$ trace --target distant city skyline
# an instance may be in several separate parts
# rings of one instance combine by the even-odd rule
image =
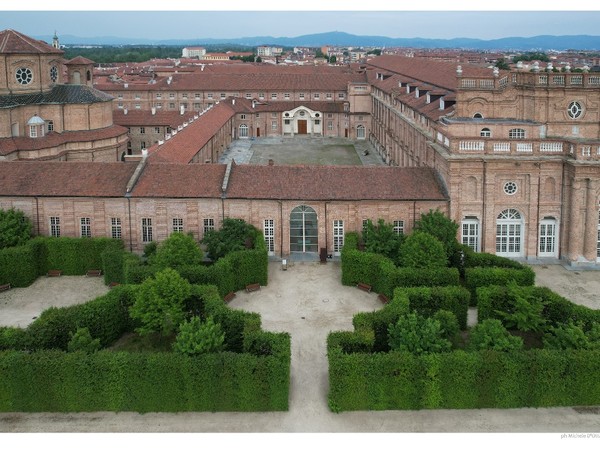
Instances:
[[[113,36],[123,38],[165,40],[173,39],[238,38],[253,36],[294,37],[309,34],[337,31],[366,36],[383,36],[395,38],[437,38],[446,39],[459,38],[494,39],[506,37],[529,37],[539,35],[599,35],[600,11],[149,11],[2,11],[0,15],[0,29],[13,29],[31,36],[50,35],[56,31],[60,35],[73,35],[81,37],[94,37]]]

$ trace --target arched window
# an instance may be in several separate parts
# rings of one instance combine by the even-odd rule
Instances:
[[[239,138],[247,138],[248,136],[248,126],[245,124],[241,124],[239,127]]]
[[[475,113],[473,116],[474,119],[483,119],[483,115],[480,113]]]
[[[318,228],[317,215],[314,209],[308,206],[302,205],[293,209],[290,215],[290,252],[312,252],[316,253],[318,250]]]
[[[480,135],[482,137],[491,137],[491,130],[488,128],[483,128],[482,130],[481,128]]]
[[[511,257],[520,257],[523,253],[523,238],[522,234],[524,228],[523,219],[520,213],[515,209],[506,209],[500,213],[497,217],[496,250],[496,254],[500,256]]]
[[[362,125],[358,125],[356,131],[356,133],[357,139],[365,139],[365,127]]]

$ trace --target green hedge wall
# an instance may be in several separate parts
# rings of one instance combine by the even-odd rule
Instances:
[[[389,298],[392,298],[395,287],[441,286],[460,285],[460,274],[458,268],[418,269],[414,268],[396,267],[392,260],[381,255],[357,250],[358,238],[357,233],[348,233],[345,237],[345,241],[341,256],[342,264],[342,285],[355,285],[359,283],[365,283],[372,286],[373,291],[384,294]]]
[[[548,326],[556,326],[566,323],[570,320],[577,322],[583,322],[585,328],[589,330],[594,322],[600,323],[600,310],[596,310],[580,305],[575,304],[547,288],[534,286],[523,286],[519,288],[525,296],[532,295],[542,299],[544,306],[542,313],[542,317],[546,319]],[[502,319],[495,311],[500,310],[504,311],[509,310],[514,302],[505,286],[490,286],[477,288],[478,304],[478,316],[480,321],[487,319]]]
[[[535,273],[530,267],[522,266],[522,268],[482,267],[469,268],[465,270],[464,284],[466,288],[470,290],[471,294],[472,305],[475,306],[478,300],[476,293],[477,288],[486,286],[495,285],[506,286],[509,282],[514,281],[517,285],[524,286],[532,286],[535,282]]]
[[[334,411],[408,409],[444,409],[507,408],[594,405],[600,404],[600,377],[596,376],[600,368],[600,351],[567,351],[533,350],[518,352],[467,352],[461,351],[417,356],[404,352],[374,353],[344,353],[345,334],[331,333],[328,340],[329,376],[329,406]]]
[[[32,245],[22,245],[24,246],[12,247],[0,250],[0,284],[9,284],[13,287],[26,287],[32,284],[38,278],[38,256],[36,252],[36,247]]]
[[[353,318],[353,325],[356,330],[363,334],[361,340],[367,337],[372,338],[372,351],[377,352],[386,352],[390,350],[388,339],[388,326],[393,323],[396,323],[401,316],[409,312],[409,305],[407,296],[399,296],[394,298],[380,310],[369,312],[358,313]]]
[[[456,286],[448,286],[446,287],[434,287],[396,288],[394,291],[394,298],[401,296],[405,296],[409,304],[411,309],[426,317],[432,317],[436,311],[443,309],[454,313],[458,321],[459,327],[464,331],[467,327],[467,321],[468,309],[470,301],[470,294],[468,290],[462,287]]]

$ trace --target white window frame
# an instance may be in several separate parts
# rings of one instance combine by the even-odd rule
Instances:
[[[152,242],[153,240],[153,233],[152,218],[143,218],[141,219],[142,231],[142,242],[147,243]]]
[[[464,218],[461,223],[461,240],[462,244],[470,247],[473,251],[477,252],[481,252],[480,241],[480,221],[476,218]]]
[[[559,237],[558,228],[558,221],[553,218],[545,218],[540,221],[538,240],[538,256],[543,257],[556,258],[558,255],[558,241]]]
[[[403,235],[404,233],[404,221],[402,220],[394,220],[393,223],[393,232],[397,235]]]
[[[267,247],[268,255],[274,255],[275,249],[274,233],[275,229],[275,223],[274,219],[264,219],[263,226],[264,236],[265,242]]]
[[[247,125],[245,124],[241,124],[239,127],[239,138],[248,138],[249,134],[249,129]]]
[[[121,239],[122,237],[122,230],[121,219],[119,218],[111,218],[111,238],[116,239]]]
[[[91,238],[92,235],[91,230],[91,218],[87,217],[83,217],[81,218],[80,219],[80,236],[83,238]]]
[[[522,215],[515,209],[511,208],[503,211],[498,215],[496,223],[496,255],[507,257],[523,257],[525,247],[524,236],[524,220]]]
[[[61,233],[60,226],[60,217],[56,216],[51,216],[50,219],[50,236],[53,237],[60,237]]]
[[[183,218],[178,217],[174,217],[173,219],[172,217],[172,231],[173,233],[178,232],[183,232],[184,230],[184,225]]]
[[[344,224],[343,220],[333,220],[333,254],[336,256],[340,256],[344,243]]]
[[[215,228],[215,222],[213,218],[204,218],[203,221],[203,235],[207,235],[205,234],[209,231],[213,231]]]

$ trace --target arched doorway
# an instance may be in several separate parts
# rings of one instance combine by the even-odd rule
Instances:
[[[308,206],[302,205],[293,209],[290,215],[290,252],[317,253],[318,249],[318,222],[317,215],[314,209]]]
[[[365,127],[362,125],[358,125],[356,129],[356,135],[357,139],[365,139]]]
[[[496,251],[496,255],[507,257],[519,257],[523,255],[523,219],[520,213],[515,209],[506,209],[499,214],[497,218]]]
[[[247,138],[248,136],[248,126],[245,124],[241,124],[239,127],[239,138]]]

